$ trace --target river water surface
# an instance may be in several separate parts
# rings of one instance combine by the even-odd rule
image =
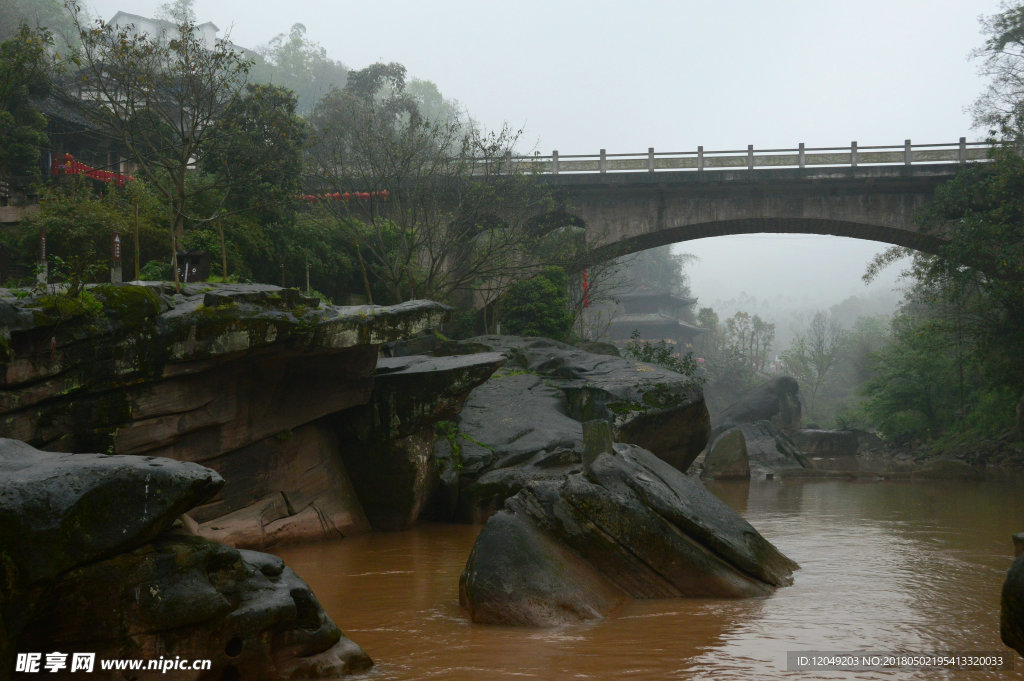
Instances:
[[[999,639],[999,593],[1012,559],[1011,533],[1024,530],[1024,488],[1021,484],[938,482],[775,481],[714,486],[713,490],[801,567],[792,585],[765,599],[632,601],[600,623],[550,630],[473,625],[458,605],[458,580],[479,527],[429,524],[407,532],[358,536],[333,543],[281,548],[275,551],[308,582],[333,620],[378,664],[366,679],[484,681],[509,679],[652,680],[679,679],[1024,679],[1024,661]],[[787,651],[849,651],[937,653],[994,652],[1014,658],[1014,671],[787,671]]]

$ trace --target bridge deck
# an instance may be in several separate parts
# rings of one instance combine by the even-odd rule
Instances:
[[[558,150],[547,156],[537,155],[512,158],[514,169],[528,173],[551,175],[619,172],[700,171],[711,169],[764,168],[850,167],[884,165],[915,165],[937,163],[964,163],[988,160],[991,146],[988,142],[967,142],[965,137],[955,143],[933,144],[911,144],[909,139],[899,146],[859,146],[855,141],[848,147],[807,148],[803,143],[793,149],[756,149],[751,144],[744,150],[718,150],[706,151],[701,147],[694,151],[678,152],[656,152],[651,148],[645,153],[608,154],[603,148],[599,154],[581,155],[560,155]]]

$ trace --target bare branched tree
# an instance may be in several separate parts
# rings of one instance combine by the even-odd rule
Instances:
[[[539,254],[552,229],[538,227],[533,218],[551,209],[549,193],[531,178],[514,171],[512,155],[520,133],[507,127],[488,134],[458,119],[430,120],[422,116],[414,98],[405,91],[405,68],[398,64],[377,64],[350,74],[345,89],[333,91],[315,107],[310,123],[314,140],[310,150],[311,183],[318,188],[332,217],[346,222],[363,268],[367,294],[372,300],[371,278],[378,283],[376,294],[391,303],[419,297],[466,304],[472,297],[477,307],[493,301],[515,281],[556,257],[542,258]],[[566,250],[560,247],[557,257],[566,257]]]
[[[226,40],[217,40],[213,46],[205,44],[193,21],[187,17],[162,36],[151,36],[131,26],[116,28],[101,21],[86,24],[79,5],[73,0],[68,1],[81,41],[81,69],[73,76],[65,93],[68,103],[78,109],[96,130],[107,134],[123,148],[135,171],[163,196],[170,208],[172,259],[180,249],[186,224],[212,217],[192,215],[191,208],[197,195],[210,191],[217,180],[211,176],[208,183],[186,181],[201,155],[209,133],[244,83],[250,62]]]
[[[1012,141],[1021,141],[1024,136],[1024,3],[1004,4],[1002,12],[982,19],[984,30],[988,37],[983,46],[972,53],[972,57],[981,60],[980,73],[990,80],[987,88],[971,108],[975,126],[987,128],[991,133]]]

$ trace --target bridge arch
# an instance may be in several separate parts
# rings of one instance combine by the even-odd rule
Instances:
[[[958,163],[891,167],[879,166],[867,167],[659,173],[622,173],[555,175],[543,177],[555,191],[563,210],[586,224],[588,244],[595,250],[595,260],[603,260],[662,245],[707,237],[759,233],[798,233],[840,236],[887,243],[935,254],[944,242],[940,237],[919,232],[916,211],[932,199],[937,186],[955,176],[962,166]]]
[[[909,248],[926,253],[937,254],[945,241],[940,238],[886,225],[864,223],[835,219],[819,218],[794,218],[752,217],[740,219],[722,220],[675,226],[620,239],[609,244],[599,245],[594,249],[593,260],[599,262],[661,246],[706,238],[747,234],[801,234],[838,236],[885,243]]]

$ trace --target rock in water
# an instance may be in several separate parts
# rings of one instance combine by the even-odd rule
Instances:
[[[1003,586],[1001,596],[1001,609],[1000,626],[1001,638],[1006,645],[1016,650],[1019,654],[1024,655],[1024,554],[1020,554],[1010,568]]]
[[[608,422],[616,439],[645,447],[680,470],[685,470],[707,443],[710,423],[701,388],[686,376],[634,360],[588,352],[550,339],[503,336],[480,336],[465,344],[465,351],[494,350],[507,358],[504,368],[470,394],[448,440],[439,440],[434,451],[441,463],[441,482],[455,499],[450,508],[437,517],[482,522],[529,481],[560,478],[567,472],[579,470],[583,445],[581,422],[599,419]],[[450,353],[460,348],[448,347]]]
[[[800,429],[802,408],[799,397],[799,385],[795,378],[782,376],[770,380],[753,389],[750,394],[729,406],[715,419],[713,437],[731,427],[741,424],[767,420],[780,429],[787,432],[794,432]]]
[[[597,571],[566,547],[540,530],[526,518],[504,511],[499,511],[491,517],[475,544],[460,582],[460,601],[469,611],[475,622],[528,626],[556,626],[572,622],[599,619],[624,599],[625,594],[600,575]]]
[[[476,622],[541,626],[576,622],[601,616],[616,604],[619,593],[636,598],[692,597],[743,597],[768,595],[776,587],[790,584],[796,566],[739,516],[692,479],[640,447],[616,444],[613,452],[599,454],[584,472],[570,474],[560,481],[532,481],[506,503],[506,510],[493,516],[481,532],[460,581],[460,600]]]
[[[253,551],[239,550],[199,537],[163,535],[155,541],[130,552],[74,569],[60,578],[35,607],[37,613],[21,637],[20,649],[95,651],[97,658],[184,658],[212,660],[212,678],[271,680],[299,678],[334,678],[371,668],[372,660],[355,644],[348,639],[325,613],[307,585],[277,557]]]
[[[16,651],[91,651],[99,658],[210,659],[213,666],[204,678],[266,680],[336,677],[369,668],[373,663],[324,613],[308,587],[276,557],[251,551],[241,551],[181,532],[175,520],[183,513],[217,493],[224,482],[216,472],[197,464],[152,457],[44,452],[18,441],[0,439],[0,669],[12,669]],[[122,681],[124,672],[102,671],[97,664],[93,678]]]
[[[733,428],[718,436],[710,446],[704,461],[703,477],[714,479],[748,479],[750,475],[750,470],[748,454],[745,438],[741,428]]]
[[[754,423],[744,423],[734,427],[744,435],[752,477],[760,478],[767,474],[785,473],[789,471],[797,471],[810,468],[810,464],[787,435],[770,421],[765,420]]]

